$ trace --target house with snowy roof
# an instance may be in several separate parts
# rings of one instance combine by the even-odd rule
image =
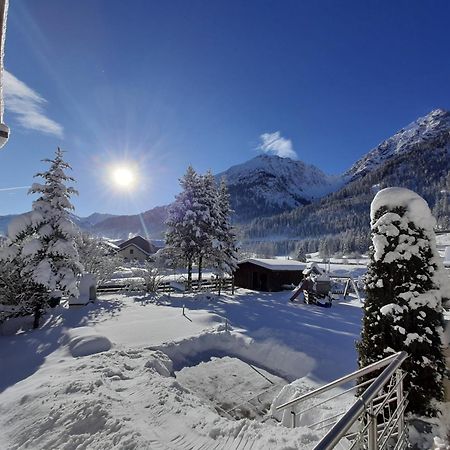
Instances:
[[[146,239],[139,235],[136,236],[121,243],[119,246],[118,254],[123,257],[125,261],[133,261],[133,260],[141,262],[145,261],[158,250],[156,246]]]
[[[268,292],[275,291],[282,291],[286,286],[293,285],[298,285],[303,278],[303,271],[306,267],[306,264],[292,259],[272,259],[250,258],[239,262],[238,267],[234,274],[235,285],[239,287],[260,291],[264,291]]]

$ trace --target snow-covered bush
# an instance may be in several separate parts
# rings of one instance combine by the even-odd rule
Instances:
[[[81,232],[77,238],[77,245],[80,261],[84,268],[85,272],[95,274],[97,280],[97,284],[100,285],[111,279],[113,275],[123,262],[122,258],[112,251],[111,247],[105,243],[102,239],[93,236],[86,232]]]
[[[412,191],[401,188],[386,188],[377,193],[371,205],[371,230],[373,244],[370,253],[371,258],[365,282],[367,294],[364,311],[362,338],[358,345],[360,367],[365,366],[403,349],[410,355],[403,366],[408,373],[404,388],[408,391],[409,411],[415,414],[432,416],[437,414],[435,401],[443,398],[443,377],[445,370],[441,338],[443,322],[442,301],[449,296],[448,284],[441,260],[436,249],[434,230],[435,221],[425,200]]]
[[[143,279],[144,287],[145,292],[150,293],[156,293],[163,279],[163,276],[155,265],[155,264],[149,261],[146,261],[143,268],[139,269],[134,269],[133,273],[135,277],[139,277]]]

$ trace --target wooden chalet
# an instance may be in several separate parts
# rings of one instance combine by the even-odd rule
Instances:
[[[159,249],[146,239],[138,235],[120,244],[118,254],[123,257],[125,261],[131,261],[135,260],[141,262],[145,261]]]
[[[234,274],[235,286],[260,291],[264,291],[268,292],[275,291],[280,291],[289,285],[293,285],[297,286],[303,278],[302,271],[306,268],[306,264],[295,260],[287,259],[269,259],[249,258],[238,263],[238,267]]]

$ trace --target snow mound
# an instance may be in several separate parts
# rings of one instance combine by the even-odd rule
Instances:
[[[67,334],[68,338],[68,344],[67,344],[70,354],[74,357],[78,357],[87,356],[107,351],[111,349],[112,345],[109,339],[103,336],[96,334],[91,328],[85,327],[80,327],[69,331]]]
[[[145,367],[152,370],[162,376],[168,377],[172,376],[173,370],[173,364],[171,359],[165,354],[158,350],[151,355],[145,365]]]
[[[390,210],[396,207],[404,207],[406,210],[406,214],[409,220],[413,222],[418,226],[426,230],[432,230],[436,223],[434,218],[432,217],[431,212],[427,203],[423,198],[416,193],[406,188],[390,187],[379,191],[374,198],[371,205],[371,220],[374,221],[376,212],[381,208],[385,207]]]
[[[212,356],[229,356],[236,357],[246,362],[251,363],[291,381],[308,374],[315,366],[315,361],[309,356],[304,353],[292,350],[274,339],[261,340],[255,340],[236,332],[227,332],[216,330],[175,342],[170,342],[157,347],[153,347],[152,350],[159,350],[167,355],[174,364],[174,370],[179,370],[183,367],[196,364],[202,360],[207,360]]]

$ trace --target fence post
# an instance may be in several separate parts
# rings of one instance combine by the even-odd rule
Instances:
[[[397,406],[399,406],[403,400],[403,387],[402,372],[399,368],[396,372],[396,380],[398,384],[397,385],[396,391],[397,401]],[[398,414],[402,415],[400,416],[398,420],[398,438],[400,439],[402,435],[404,428],[404,413],[399,410]]]
[[[367,413],[367,417],[369,422],[368,433],[368,450],[378,450],[378,446],[377,425],[377,419],[374,415],[374,406],[372,400],[369,405]]]
[[[235,286],[235,282],[234,275],[232,277],[232,295],[234,295]]]

